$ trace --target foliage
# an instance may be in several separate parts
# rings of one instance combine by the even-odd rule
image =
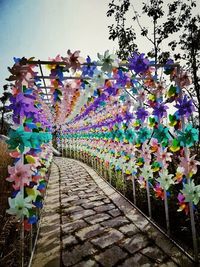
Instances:
[[[117,39],[119,44],[118,56],[123,59],[125,59],[138,49],[139,44],[137,43],[138,33],[146,39],[153,46],[153,50],[149,51],[149,56],[155,58],[155,63],[159,59],[160,62],[169,57],[169,51],[161,51],[161,46],[164,40],[169,39],[175,33],[179,33],[182,28],[186,29],[190,19],[192,19],[192,11],[196,6],[196,1],[190,1],[186,0],[182,1],[178,0],[172,1],[166,6],[163,0],[151,0],[146,3],[143,2],[140,11],[135,10],[135,3],[130,0],[121,1],[119,0],[112,0],[109,4],[109,9],[106,16],[110,17],[114,16],[115,24],[108,26],[110,34],[109,39],[113,40]],[[128,27],[127,19],[131,12],[135,13],[132,19],[132,25]],[[140,20],[143,21],[149,18],[151,27],[141,24]],[[172,49],[174,49],[176,45],[175,40],[170,42]],[[138,25],[140,29],[140,33],[137,32]],[[182,42],[186,45],[186,40]],[[188,34],[184,32],[185,36]]]
[[[0,101],[2,105],[3,106],[0,106],[1,117],[0,128],[0,134],[5,134],[6,130],[5,132],[5,114],[9,112],[6,107],[6,104],[9,99],[11,95],[11,93],[6,91],[8,90],[8,85],[4,85],[3,88],[4,91],[2,96],[0,97]]]
[[[137,46],[135,42],[134,42],[136,38],[136,34],[132,26],[128,27],[125,26],[125,22],[126,20],[125,16],[129,9],[130,5],[130,1],[128,0],[124,0],[122,4],[120,5],[115,4],[115,0],[112,0],[112,2],[108,4],[110,8],[107,14],[108,17],[114,15],[114,16],[116,23],[116,27],[113,23],[109,28],[109,32],[110,34],[109,39],[114,40],[118,37],[119,49],[118,54],[119,58],[126,58],[130,55],[130,51],[134,51],[137,50]]]
[[[181,60],[185,62],[185,68],[190,71],[193,82],[191,87],[185,89],[194,102],[198,113],[197,118],[193,115],[195,124],[200,128],[200,79],[199,75],[200,59],[200,16],[195,14],[196,4],[196,0],[172,0],[166,5],[165,1],[161,0],[151,0],[146,3],[142,2],[140,11],[135,10],[136,2],[129,0],[124,1],[118,0],[113,0],[108,4],[109,9],[107,12],[107,17],[114,17],[115,22],[109,27],[109,39],[118,41],[119,47],[118,56],[123,59],[127,59],[133,52],[137,52],[140,48],[138,42],[138,36],[144,37],[151,45],[147,55],[154,59],[155,63],[165,63],[170,56],[173,56],[175,60]],[[131,26],[128,26],[127,19],[132,11],[134,12],[131,22]],[[150,22],[147,26],[142,24],[149,18]],[[162,50],[163,45],[170,47],[165,51]],[[140,31],[136,31],[139,26]],[[138,0],[137,4],[140,4]]]

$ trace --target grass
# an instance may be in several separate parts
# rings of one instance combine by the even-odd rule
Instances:
[[[0,140],[0,167],[3,168],[7,168],[8,166],[8,165],[12,164],[12,160],[9,154],[7,145],[4,141]]]
[[[7,207],[8,203],[7,199],[11,192],[11,184],[4,179],[8,176],[8,165],[12,165],[12,159],[9,154],[8,150],[7,145],[4,141],[0,140],[0,208],[0,215],[4,215],[5,214],[5,210]]]

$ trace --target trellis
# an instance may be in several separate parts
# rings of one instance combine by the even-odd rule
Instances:
[[[22,146],[19,140],[14,148],[11,135],[10,147],[18,152],[23,165],[37,164],[37,155],[29,153],[42,146],[42,142],[49,142],[51,129],[50,124],[54,125],[57,136],[57,143],[62,151],[69,149],[69,155],[84,156],[87,162],[92,161],[93,166],[97,168],[100,162],[110,170],[114,170],[117,174],[121,170],[123,185],[125,181],[125,175],[132,180],[133,190],[133,201],[136,206],[135,182],[139,182],[145,189],[147,193],[148,209],[150,220],[152,216],[150,186],[164,202],[167,232],[170,236],[170,226],[168,206],[168,193],[172,187],[182,184],[180,207],[187,212],[188,207],[191,223],[194,253],[194,260],[198,261],[197,239],[194,216],[194,205],[198,204],[200,196],[199,186],[194,184],[192,177],[197,171],[196,167],[199,163],[190,157],[190,149],[198,139],[197,130],[186,124],[189,117],[194,110],[191,100],[184,94],[184,88],[190,84],[187,74],[182,72],[179,65],[169,61],[164,65],[155,65],[141,55],[134,54],[132,58],[124,63],[119,61],[114,55],[109,55],[107,51],[103,56],[99,55],[99,62],[92,62],[89,58],[83,61],[79,56],[79,51],[72,54],[69,50],[67,58],[58,57],[50,61],[18,59],[11,71],[12,75],[9,80],[15,80],[15,87],[13,97],[14,101],[19,93],[32,100],[31,104],[39,110],[41,114],[45,114],[45,119],[38,123],[30,119],[35,115],[25,111],[23,118],[18,116],[22,113],[17,113],[13,104],[15,122],[18,127],[22,126],[21,134],[28,135],[26,139],[27,143]],[[32,187],[30,185],[41,166],[32,173],[29,183],[22,183],[19,189],[23,198],[31,196],[23,190]],[[22,241],[24,230],[24,221],[31,217],[31,209],[35,210],[34,201],[30,199],[27,214],[21,214],[22,228]],[[173,174],[168,172],[169,163],[175,156],[180,168]],[[50,75],[44,75],[42,65],[47,65],[50,69]],[[165,85],[163,79],[159,79],[159,75],[167,75],[169,86]],[[41,142],[34,144],[30,143],[31,134]],[[175,112],[171,113],[166,110],[175,104]],[[33,70],[39,66],[40,76]],[[40,181],[36,186],[38,191]],[[68,76],[63,75],[68,72]],[[37,197],[42,195],[38,193]]]

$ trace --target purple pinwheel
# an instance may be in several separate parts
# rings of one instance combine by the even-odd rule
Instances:
[[[119,123],[123,121],[123,117],[122,116],[118,114],[115,119],[116,123]]]
[[[166,62],[164,68],[164,69],[167,75],[168,74],[174,69],[173,63],[174,65],[174,60],[169,58]]]
[[[63,71],[64,67],[60,66],[57,65],[54,69],[51,70],[51,72],[50,77],[55,78],[57,78],[60,82],[59,86],[60,85],[62,85],[61,81],[63,81],[64,75],[63,76]]]
[[[91,58],[88,56],[86,60],[87,65],[83,65],[82,68],[82,75],[86,76],[93,77],[95,69],[96,69],[96,66],[94,64],[96,63],[92,62],[91,63]]]
[[[25,117],[32,117],[34,113],[35,114],[38,114],[38,110],[34,105],[35,97],[34,97],[30,95],[26,95],[22,93],[19,93],[15,96],[11,96],[10,99],[11,104],[10,104],[8,108],[13,110],[13,121],[18,124],[20,124],[22,119]]]
[[[138,108],[137,113],[136,111],[137,119],[138,119],[142,121],[143,123],[144,121],[149,114],[148,111],[147,111],[143,108]]]
[[[125,115],[124,119],[129,122],[130,121],[133,119],[133,114],[127,111]]]
[[[157,103],[154,108],[154,110],[152,114],[156,116],[160,119],[165,116],[167,116],[167,112],[166,110],[168,109],[168,105],[167,107],[164,103]]]
[[[128,80],[130,80],[130,78],[126,75],[128,74],[125,74],[120,68],[118,71],[118,77],[116,83],[117,87],[118,86],[126,87],[125,86]]]
[[[187,95],[184,95],[184,98],[180,98],[178,99],[176,104],[175,106],[178,110],[177,114],[180,116],[183,116],[184,115],[188,118],[191,114],[191,113],[195,111],[195,109],[191,98],[189,101]]]
[[[143,73],[147,71],[149,67],[149,60],[143,56],[145,56],[145,54],[143,53],[141,54],[133,53],[132,57],[128,59],[129,63],[129,66],[130,70],[134,70],[136,74],[141,73]]]
[[[104,91],[106,94],[107,95],[111,95],[115,96],[117,93],[118,88],[116,87],[109,87]]]

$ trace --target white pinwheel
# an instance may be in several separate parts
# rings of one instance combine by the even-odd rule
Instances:
[[[189,183],[185,184],[183,190],[180,191],[183,193],[183,194],[185,198],[185,202],[189,202],[191,201],[196,205],[197,205],[200,199],[200,185],[195,185],[193,180],[189,181]]]
[[[8,214],[15,215],[18,217],[16,218],[22,218],[23,214],[24,215],[28,217],[29,217],[29,208],[30,210],[33,206],[32,201],[32,197],[28,197],[24,198],[21,192],[18,192],[15,198],[9,198],[8,200],[10,208],[7,211]]]
[[[160,177],[156,179],[158,180],[157,181],[161,184],[160,185],[163,189],[168,190],[171,185],[176,183],[175,182],[173,179],[173,175],[168,173],[168,170],[167,169],[163,169],[163,170],[159,172]]]
[[[98,63],[101,63],[102,65],[101,70],[105,72],[111,73],[113,68],[115,68],[119,67],[118,58],[117,60],[117,55],[113,54],[109,54],[109,50],[106,50],[104,54],[105,55],[101,55],[98,53],[97,55],[99,59]]]
[[[153,178],[153,170],[151,169],[151,165],[147,164],[145,164],[142,169],[141,175],[139,176],[143,177],[147,182],[148,180]]]

